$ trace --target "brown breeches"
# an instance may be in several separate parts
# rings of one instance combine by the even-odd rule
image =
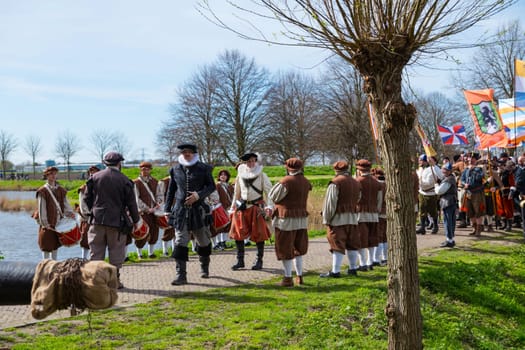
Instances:
[[[341,226],[327,226],[327,239],[330,246],[330,252],[338,252],[345,255],[346,250],[357,250],[361,247],[360,238],[357,225],[343,225]]]
[[[276,255],[278,260],[291,260],[298,256],[306,255],[308,246],[308,240],[307,229],[302,229],[289,231],[285,231],[275,228],[275,249]]]

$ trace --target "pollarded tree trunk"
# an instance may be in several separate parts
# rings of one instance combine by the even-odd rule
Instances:
[[[354,57],[357,67],[364,76],[365,84],[364,88],[369,97],[376,112],[376,120],[378,127],[382,161],[387,181],[387,239],[389,243],[388,256],[388,297],[385,311],[388,321],[389,349],[417,350],[422,348],[422,321],[420,307],[420,301],[417,244],[415,230],[416,217],[414,207],[412,167],[408,140],[417,114],[414,107],[403,102],[401,94],[402,69],[408,56],[397,55],[398,62],[391,57],[385,60],[385,51],[380,48],[375,53],[370,46],[363,57]]]

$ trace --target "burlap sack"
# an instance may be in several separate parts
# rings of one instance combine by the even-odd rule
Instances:
[[[61,262],[46,259],[39,263],[36,269],[31,294],[31,304],[32,316],[37,319],[42,319],[59,310],[73,306],[78,309],[104,309],[113,306],[117,300],[117,289],[118,285],[117,268],[103,261],[94,261],[84,262],[79,259],[71,259]]]

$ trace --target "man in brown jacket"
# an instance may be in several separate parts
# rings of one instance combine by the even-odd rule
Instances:
[[[132,181],[121,172],[121,163],[124,159],[121,154],[113,151],[106,154],[103,160],[107,168],[94,174],[87,182],[85,201],[90,213],[89,223],[91,224],[88,234],[88,241],[91,252],[91,260],[104,260],[107,247],[109,255],[109,263],[117,268],[117,274],[119,278],[119,289],[124,287],[120,281],[120,271],[126,255],[126,235],[122,233],[124,217],[129,212],[135,231],[139,226],[140,217],[137,207]]]
[[[275,230],[275,251],[278,260],[282,261],[284,270],[284,276],[280,285],[286,287],[291,287],[294,285],[292,277],[292,264],[294,262],[297,276],[296,280],[297,284],[303,284],[303,256],[307,253],[308,243],[307,227],[308,223],[307,200],[309,192],[313,187],[303,174],[303,162],[297,158],[290,158],[284,163],[288,174],[278,183],[272,187],[268,195],[275,204],[273,215],[273,223]]]

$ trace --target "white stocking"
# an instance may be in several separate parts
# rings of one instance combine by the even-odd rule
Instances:
[[[291,277],[292,275],[292,269],[293,261],[291,260],[283,260],[282,263],[283,263],[284,275],[286,277]]]
[[[303,274],[303,258],[302,256],[298,256],[293,260],[294,262],[296,274],[298,276],[302,276]]]

